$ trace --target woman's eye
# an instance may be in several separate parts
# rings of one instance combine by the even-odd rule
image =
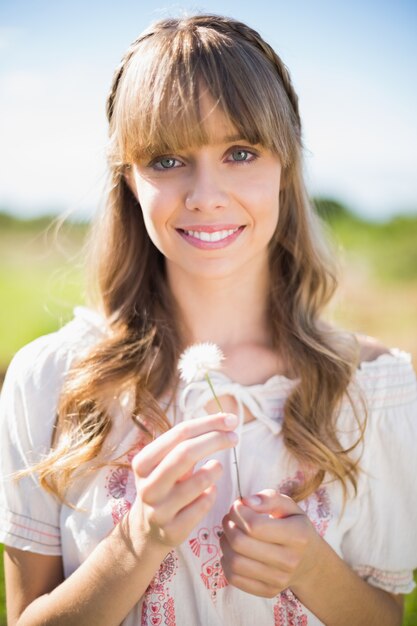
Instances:
[[[237,162],[247,162],[251,161],[254,157],[254,156],[255,155],[247,150],[241,149],[237,149],[232,151],[230,156],[231,156],[232,161]]]
[[[178,167],[178,163],[180,163],[178,160],[172,157],[163,157],[154,161],[152,165],[155,169],[160,170],[172,169],[176,167]]]

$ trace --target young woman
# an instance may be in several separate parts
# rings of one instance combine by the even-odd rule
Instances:
[[[107,107],[110,129],[108,203],[92,229],[92,261],[95,268],[93,308],[76,310],[75,319],[52,335],[40,338],[21,350],[11,363],[1,397],[2,484],[1,505],[9,625],[67,624],[82,625],[285,625],[379,626],[401,624],[401,595],[413,589],[412,571],[417,565],[417,499],[415,487],[417,424],[417,389],[409,356],[337,330],[322,321],[322,311],[334,291],[335,281],[302,180],[301,127],[296,96],[286,67],[266,42],[249,27],[226,17],[201,16],[157,22],[131,45],[116,73]],[[188,345],[209,341],[219,345],[225,356],[223,371],[210,374],[226,413],[219,413],[204,383],[187,385],[178,380],[177,360]],[[240,499],[233,462],[233,446],[238,456]]]

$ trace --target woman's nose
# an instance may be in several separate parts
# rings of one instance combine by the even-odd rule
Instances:
[[[189,181],[189,187],[186,194],[185,203],[186,210],[195,211],[211,211],[217,209],[225,208],[229,202],[229,195],[226,186],[226,182],[221,174],[213,168],[205,166],[203,167],[196,167]]]

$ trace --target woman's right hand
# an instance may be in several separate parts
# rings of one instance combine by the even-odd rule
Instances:
[[[82,564],[64,580],[61,557],[46,556],[9,548],[6,557],[6,571],[8,594],[8,623],[25,626],[39,624],[119,624],[143,595],[163,559],[172,548],[183,542],[214,503],[216,492],[215,484],[222,472],[221,464],[216,460],[209,460],[195,471],[195,465],[219,450],[234,447],[238,437],[233,431],[238,422],[237,417],[229,414],[218,414],[187,421],[174,427],[149,444],[134,457],[132,464],[137,490],[137,496],[129,512],[96,547]]]
[[[214,503],[216,495],[216,481],[221,477],[222,467],[219,461],[212,459],[204,463],[198,470],[194,471],[196,464],[217,451],[235,446],[237,442],[237,435],[234,431],[238,423],[238,419],[234,414],[222,414],[211,415],[178,424],[142,449],[133,459],[132,466],[135,477],[137,495],[129,515],[129,524],[131,539],[137,538],[140,546],[144,539],[167,551],[183,542],[192,530],[207,513]]]

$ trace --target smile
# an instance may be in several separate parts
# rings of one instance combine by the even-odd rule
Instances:
[[[216,227],[212,226],[202,227],[196,227],[188,229],[182,228],[178,228],[176,229],[182,238],[195,247],[209,249],[215,249],[227,246],[234,242],[244,230],[245,226],[241,226],[229,227],[230,228],[224,227]]]
[[[192,231],[184,230],[183,232],[188,235],[201,240],[201,241],[214,242],[223,240],[232,235],[239,230],[237,226],[235,229],[223,230],[218,231],[214,232],[198,231]]]

